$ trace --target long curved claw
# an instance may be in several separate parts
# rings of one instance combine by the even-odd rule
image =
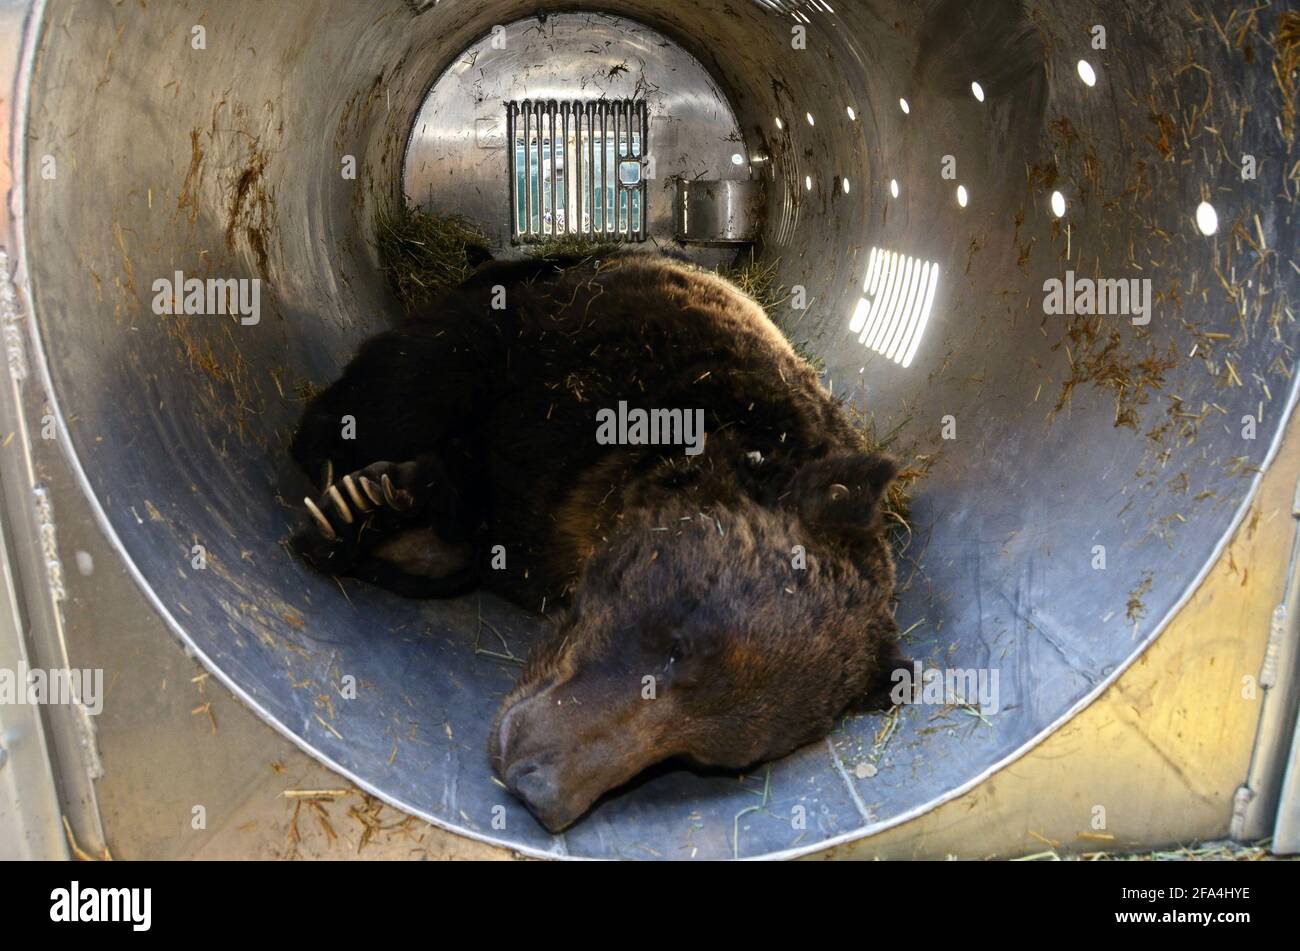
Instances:
[[[380,477],[384,495],[388,505],[396,511],[405,511],[412,506],[413,500],[409,493],[395,489],[389,476],[385,474]]]
[[[373,503],[377,506],[384,504],[384,497],[379,488],[376,484],[366,477],[360,477],[361,488]]]
[[[346,524],[351,524],[354,520],[353,515],[342,495],[339,491],[337,485],[331,485],[327,491],[326,494],[334,503],[337,510]]]
[[[360,512],[365,513],[369,511],[372,507],[358,488],[351,473],[343,478],[342,483],[353,504]]]
[[[316,522],[322,534],[330,541],[337,541],[338,537],[329,521],[315,503],[309,498],[305,497],[303,501],[308,511]]]

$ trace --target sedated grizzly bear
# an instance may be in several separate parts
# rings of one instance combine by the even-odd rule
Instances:
[[[553,832],[581,817],[600,796],[664,759],[738,769],[778,756],[826,735],[850,705],[884,701],[898,657],[892,608],[893,566],[882,532],[881,498],[897,469],[891,458],[869,452],[864,439],[756,303],[723,278],[656,254],[630,253],[595,261],[564,257],[487,265],[401,326],[367,340],[340,379],[309,405],[291,449],[299,466],[325,484],[293,544],[321,572],[354,576],[411,597],[450,597],[480,585],[555,620],[496,716],[488,753],[497,776]],[[664,442],[692,419],[704,421],[703,443]],[[650,442],[632,410],[660,421],[658,442]],[[356,418],[352,438],[342,439],[344,415]]]

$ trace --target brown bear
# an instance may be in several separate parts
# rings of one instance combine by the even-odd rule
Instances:
[[[549,830],[560,831],[584,814],[600,796],[664,759],[726,768],[745,768],[825,736],[846,708],[887,702],[890,672],[899,664],[892,607],[893,566],[882,526],[881,499],[897,468],[892,459],[869,451],[865,440],[756,302],[716,275],[659,255],[628,253],[597,261],[566,257],[491,263],[402,325],[366,341],[339,381],[311,401],[291,449],[298,464],[324,484],[293,544],[318,570],[355,576],[412,597],[450,597],[480,585],[554,619],[553,630],[535,649],[491,730],[489,757],[496,774]]]

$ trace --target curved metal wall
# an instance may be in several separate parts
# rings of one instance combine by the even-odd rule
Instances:
[[[487,724],[517,669],[482,652],[523,654],[533,623],[488,597],[414,605],[307,573],[283,548],[297,491],[283,451],[305,395],[328,379],[390,308],[369,242],[375,209],[398,192],[404,144],[429,83],[490,27],[536,11],[521,3],[317,3],[132,6],[51,1],[42,8],[27,99],[21,215],[42,373],[88,491],[154,604],[210,668],[281,731],[370,790],[436,823],[535,854],[677,858],[803,853],[902,821],[974,784],[1078,711],[1142,651],[1197,581],[1240,514],[1295,397],[1295,159],[1294,74],[1278,59],[1276,11],[1223,14],[1206,5],[977,2],[610,2],[557,4],[633,17],[674,39],[704,64],[727,95],[769,187],[765,253],[811,305],[777,317],[825,361],[827,386],[862,407],[926,465],[901,562],[900,621],[915,659],[998,676],[997,712],[944,703],[906,707],[894,722],[852,717],[830,738],[747,778],[659,772],[610,800],[561,838],[550,837],[490,779],[485,754]],[[152,283],[175,274],[262,280],[260,320],[156,315]],[[1077,279],[1151,281],[1147,315],[1047,314],[1045,281]],[[882,329],[890,299],[918,293],[871,280],[872,248],[939,268],[925,331]],[[864,295],[877,310],[878,353],[851,323]],[[909,366],[889,358],[895,333],[918,339]],[[1203,235],[1194,218],[1201,201],[1217,209],[1218,233]],[[346,676],[360,685],[355,701],[340,695]],[[357,179],[340,174],[348,155],[357,158]]]

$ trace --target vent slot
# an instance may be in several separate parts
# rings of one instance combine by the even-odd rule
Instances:
[[[860,342],[905,368],[911,365],[929,320],[939,275],[939,264],[880,248],[871,248],[864,291],[850,322],[850,332],[858,334]]]
[[[647,234],[647,189],[643,162],[648,150],[648,116],[646,100],[627,99],[590,101],[523,100],[506,102],[512,242],[534,242],[561,236],[587,236],[616,241],[645,241]]]

